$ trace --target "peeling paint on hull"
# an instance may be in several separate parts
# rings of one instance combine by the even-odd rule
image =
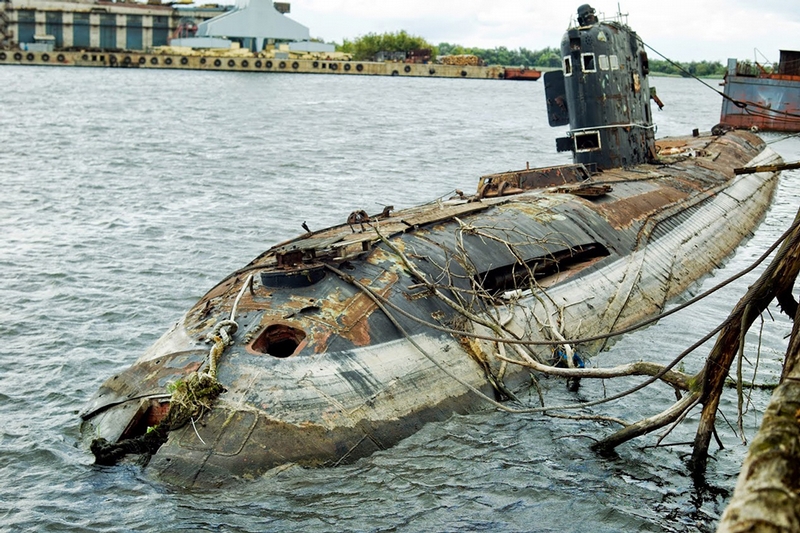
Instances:
[[[142,430],[143,420],[166,401],[166,382],[176,380],[202,365],[209,347],[203,340],[217,321],[227,317],[247,276],[255,274],[252,290],[244,292],[235,317],[240,327],[219,363],[218,378],[227,389],[197,423],[172,432],[145,469],[155,477],[180,486],[209,487],[257,477],[280,464],[331,465],[351,461],[389,447],[428,423],[486,408],[486,403],[430,361],[490,396],[495,393],[486,373],[499,374],[495,343],[466,339],[428,327],[394,310],[399,308],[420,321],[482,333],[485,328],[468,322],[417,282],[382,238],[400,250],[453,298],[459,298],[479,312],[487,300],[470,300],[476,279],[496,295],[513,287],[518,263],[525,260],[550,298],[524,291],[512,302],[495,297],[493,310],[507,317],[509,331],[534,340],[542,336],[535,323],[563,313],[565,337],[578,338],[606,333],[658,313],[667,302],[722,262],[752,232],[769,205],[778,178],[775,172],[733,176],[733,167],[779,162],[779,157],[750,132],[732,132],[720,137],[691,137],[664,141],[662,150],[678,148],[660,164],[607,171],[588,180],[611,185],[611,192],[591,198],[555,191],[576,189],[586,182],[528,189],[522,181],[537,169],[484,177],[483,197],[459,198],[356,220],[276,245],[214,288],[129,369],[107,380],[82,412],[84,436],[103,436],[112,442]],[[388,309],[409,336],[402,335],[374,300],[325,265],[346,273],[394,306]],[[527,370],[509,368],[503,378],[508,389],[517,389],[529,380]],[[602,342],[578,347],[589,356],[604,348]],[[575,176],[586,172],[577,164]]]

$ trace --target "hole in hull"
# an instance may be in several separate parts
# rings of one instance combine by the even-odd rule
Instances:
[[[296,328],[281,324],[274,324],[267,327],[253,342],[250,347],[254,351],[258,353],[270,355],[277,358],[287,358],[294,354],[298,349],[306,337],[305,332]]]

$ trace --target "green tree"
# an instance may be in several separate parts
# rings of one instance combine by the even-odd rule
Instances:
[[[355,60],[370,60],[380,52],[402,52],[406,53],[412,50],[423,49],[430,49],[433,55],[437,54],[435,48],[423,38],[409,34],[404,30],[395,33],[389,32],[381,34],[371,33],[358,37],[352,41],[344,39],[342,44],[337,46],[337,51],[352,54]]]
[[[547,48],[533,53],[535,55],[531,63],[536,66],[552,68],[556,68],[560,67],[562,63],[561,51],[554,48]]]
[[[521,47],[516,50],[501,46],[490,49],[467,47],[457,44],[442,42],[435,47],[420,37],[413,36],[404,31],[394,33],[375,34],[371,33],[353,40],[344,39],[341,45],[337,45],[337,50],[352,54],[356,60],[370,60],[380,51],[393,52],[406,52],[416,49],[432,49],[432,56],[441,55],[475,55],[488,65],[519,66],[549,68],[560,68],[562,64],[561,52],[559,48],[548,47],[541,50],[531,50]],[[717,61],[709,61],[674,63],[666,60],[650,59],[649,63],[651,72],[670,75],[708,77],[722,77],[726,70],[726,66]]]
[[[438,45],[439,55],[452,55],[469,54],[478,56],[486,64],[504,65],[509,66],[542,67],[557,68],[561,66],[561,58],[560,51],[554,48],[546,48],[542,50],[532,50],[521,47],[515,50],[504,47],[496,47],[492,49],[470,48],[455,44],[443,42]]]
[[[681,62],[672,62],[664,60],[655,60],[651,59],[649,62],[651,72],[686,77],[694,76],[701,77],[723,77],[727,68],[719,61]]]
[[[336,51],[344,53],[353,54],[354,52],[354,42],[344,38],[342,44],[336,44]]]

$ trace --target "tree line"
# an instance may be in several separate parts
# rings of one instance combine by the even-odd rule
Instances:
[[[381,34],[372,33],[350,40],[345,38],[342,43],[337,45],[337,51],[351,54],[355,60],[364,61],[371,60],[380,52],[409,52],[413,50],[430,49],[432,57],[447,55],[476,55],[487,65],[520,66],[546,68],[560,68],[562,61],[560,49],[549,47],[539,50],[532,50],[522,47],[513,50],[503,46],[489,49],[465,46],[443,42],[437,45],[433,45],[421,37],[412,35],[403,30],[397,32],[389,32]],[[704,77],[723,77],[727,67],[718,61],[699,61],[673,63],[665,60],[650,59],[650,72],[685,77],[693,76]]]
[[[362,61],[372,60],[380,52],[403,52],[407,53],[413,50],[430,49],[435,57],[435,48],[427,42],[424,38],[411,35],[402,30],[398,32],[391,32],[380,34],[371,33],[359,37],[353,40],[344,39],[342,44],[336,44],[336,51],[351,54],[355,60]]]
[[[723,77],[727,70],[727,66],[718,61],[682,62],[676,62],[677,65],[665,60],[656,60],[650,59],[649,62],[651,72],[688,77],[692,76],[703,77]]]

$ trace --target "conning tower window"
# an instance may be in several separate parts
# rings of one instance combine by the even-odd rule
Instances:
[[[583,72],[596,72],[595,59],[594,53],[583,53],[582,56],[582,68]]]
[[[609,57],[610,65],[611,70],[619,70],[619,61],[618,56],[614,55],[610,55]]]
[[[609,59],[607,55],[599,55],[598,58],[598,63],[601,70],[609,70]]]
[[[564,74],[565,76],[569,76],[572,74],[571,59],[569,56],[567,56],[563,58],[563,62]]]
[[[583,152],[599,150],[601,146],[600,136],[598,131],[587,131],[574,134],[575,150],[577,152]]]
[[[271,355],[278,358],[287,358],[295,353],[300,345],[307,336],[302,330],[281,324],[274,324],[267,327],[253,342],[250,347],[256,352]]]

